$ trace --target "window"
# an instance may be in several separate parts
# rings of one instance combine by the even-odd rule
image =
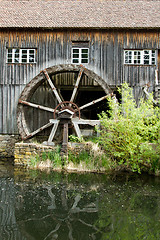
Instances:
[[[8,48],[7,51],[7,63],[35,63],[35,49],[20,49],[12,48]]]
[[[80,64],[83,63],[88,63],[89,61],[89,48],[72,48],[72,63]]]
[[[154,50],[125,50],[124,53],[124,63],[127,64],[148,65],[155,65],[156,63],[156,51]]]

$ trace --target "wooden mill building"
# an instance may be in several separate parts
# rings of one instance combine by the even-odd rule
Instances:
[[[160,87],[160,1],[139,0],[135,1],[127,0],[125,1],[95,0],[9,0],[0,1],[0,134],[17,134],[20,132],[21,136],[25,138],[40,132],[47,132],[53,123],[49,119],[55,119],[54,115],[59,108],[64,106],[64,101],[73,102],[76,104],[68,103],[67,114],[70,114],[70,108],[81,115],[85,119],[97,119],[97,113],[106,108],[105,101],[101,99],[111,93],[117,93],[117,87],[124,82],[128,82],[133,87],[135,97],[138,101],[142,88],[147,84],[149,91],[153,91],[156,96]],[[92,103],[89,107],[84,106],[89,103]],[[99,100],[94,105],[93,100]]]

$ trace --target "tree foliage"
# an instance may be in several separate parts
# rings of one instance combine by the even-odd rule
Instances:
[[[149,96],[147,100],[140,99],[139,107],[136,106],[135,100],[133,96],[132,89],[125,83],[119,91],[122,96],[122,103],[118,104],[114,98],[109,98],[109,104],[110,110],[107,112],[103,112],[99,116],[101,123],[102,128],[100,132],[100,142],[102,146],[105,150],[107,155],[118,165],[122,165],[129,168],[133,171],[138,171],[139,173],[143,170],[148,170],[156,172],[160,170],[160,128],[160,108],[154,106],[152,93]]]

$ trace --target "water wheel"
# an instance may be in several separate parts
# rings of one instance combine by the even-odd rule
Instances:
[[[92,71],[81,65],[71,65],[59,65],[48,68],[42,71],[26,85],[19,98],[17,110],[17,121],[19,132],[23,140],[30,138],[47,130],[48,128],[48,138],[47,142],[50,143],[53,141],[59,125],[63,128],[63,144],[68,144],[68,129],[71,125],[78,137],[83,136],[79,126],[82,125],[87,125],[94,126],[99,124],[99,120],[93,118],[94,115],[90,112],[85,110],[95,107],[94,114],[98,108],[97,105],[102,102],[113,92],[104,81],[104,80]],[[92,84],[86,83],[88,81]],[[89,91],[88,89],[93,89]],[[63,82],[63,84],[59,83]]]

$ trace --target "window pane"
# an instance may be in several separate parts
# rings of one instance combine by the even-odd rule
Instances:
[[[79,58],[79,54],[73,54],[73,58]]]
[[[126,64],[131,63],[131,61],[130,63],[128,59],[125,59],[125,62]]]
[[[34,50],[29,50],[30,55],[31,54],[34,54]]]
[[[155,58],[152,58],[152,64],[155,64]]]
[[[28,55],[24,54],[23,53],[22,58],[26,58],[27,60],[27,56]]]
[[[88,58],[88,54],[82,54],[81,57],[84,58]]]
[[[144,55],[144,59],[149,59],[149,55]]]
[[[22,63],[26,63],[27,61],[27,59],[22,59]]]
[[[27,54],[27,50],[22,50],[22,55],[23,53]]]
[[[15,63],[19,63],[19,58],[15,58],[14,61]]]
[[[79,53],[79,49],[73,49],[73,53]]]
[[[34,62],[34,57],[30,56],[29,57],[29,62]]]
[[[82,61],[80,62],[84,63],[88,63],[88,59],[82,59]]]
[[[145,50],[144,53],[145,54],[149,54],[149,50]]]
[[[13,50],[14,53],[18,53],[19,55],[19,49],[13,49]]]
[[[79,63],[79,59],[73,59],[73,63]]]
[[[19,53],[15,53],[15,58],[19,58]]]
[[[8,49],[8,53],[12,53],[12,49]]]
[[[82,49],[82,53],[88,53],[88,49]]]
[[[144,60],[144,64],[149,64],[149,60]]]

